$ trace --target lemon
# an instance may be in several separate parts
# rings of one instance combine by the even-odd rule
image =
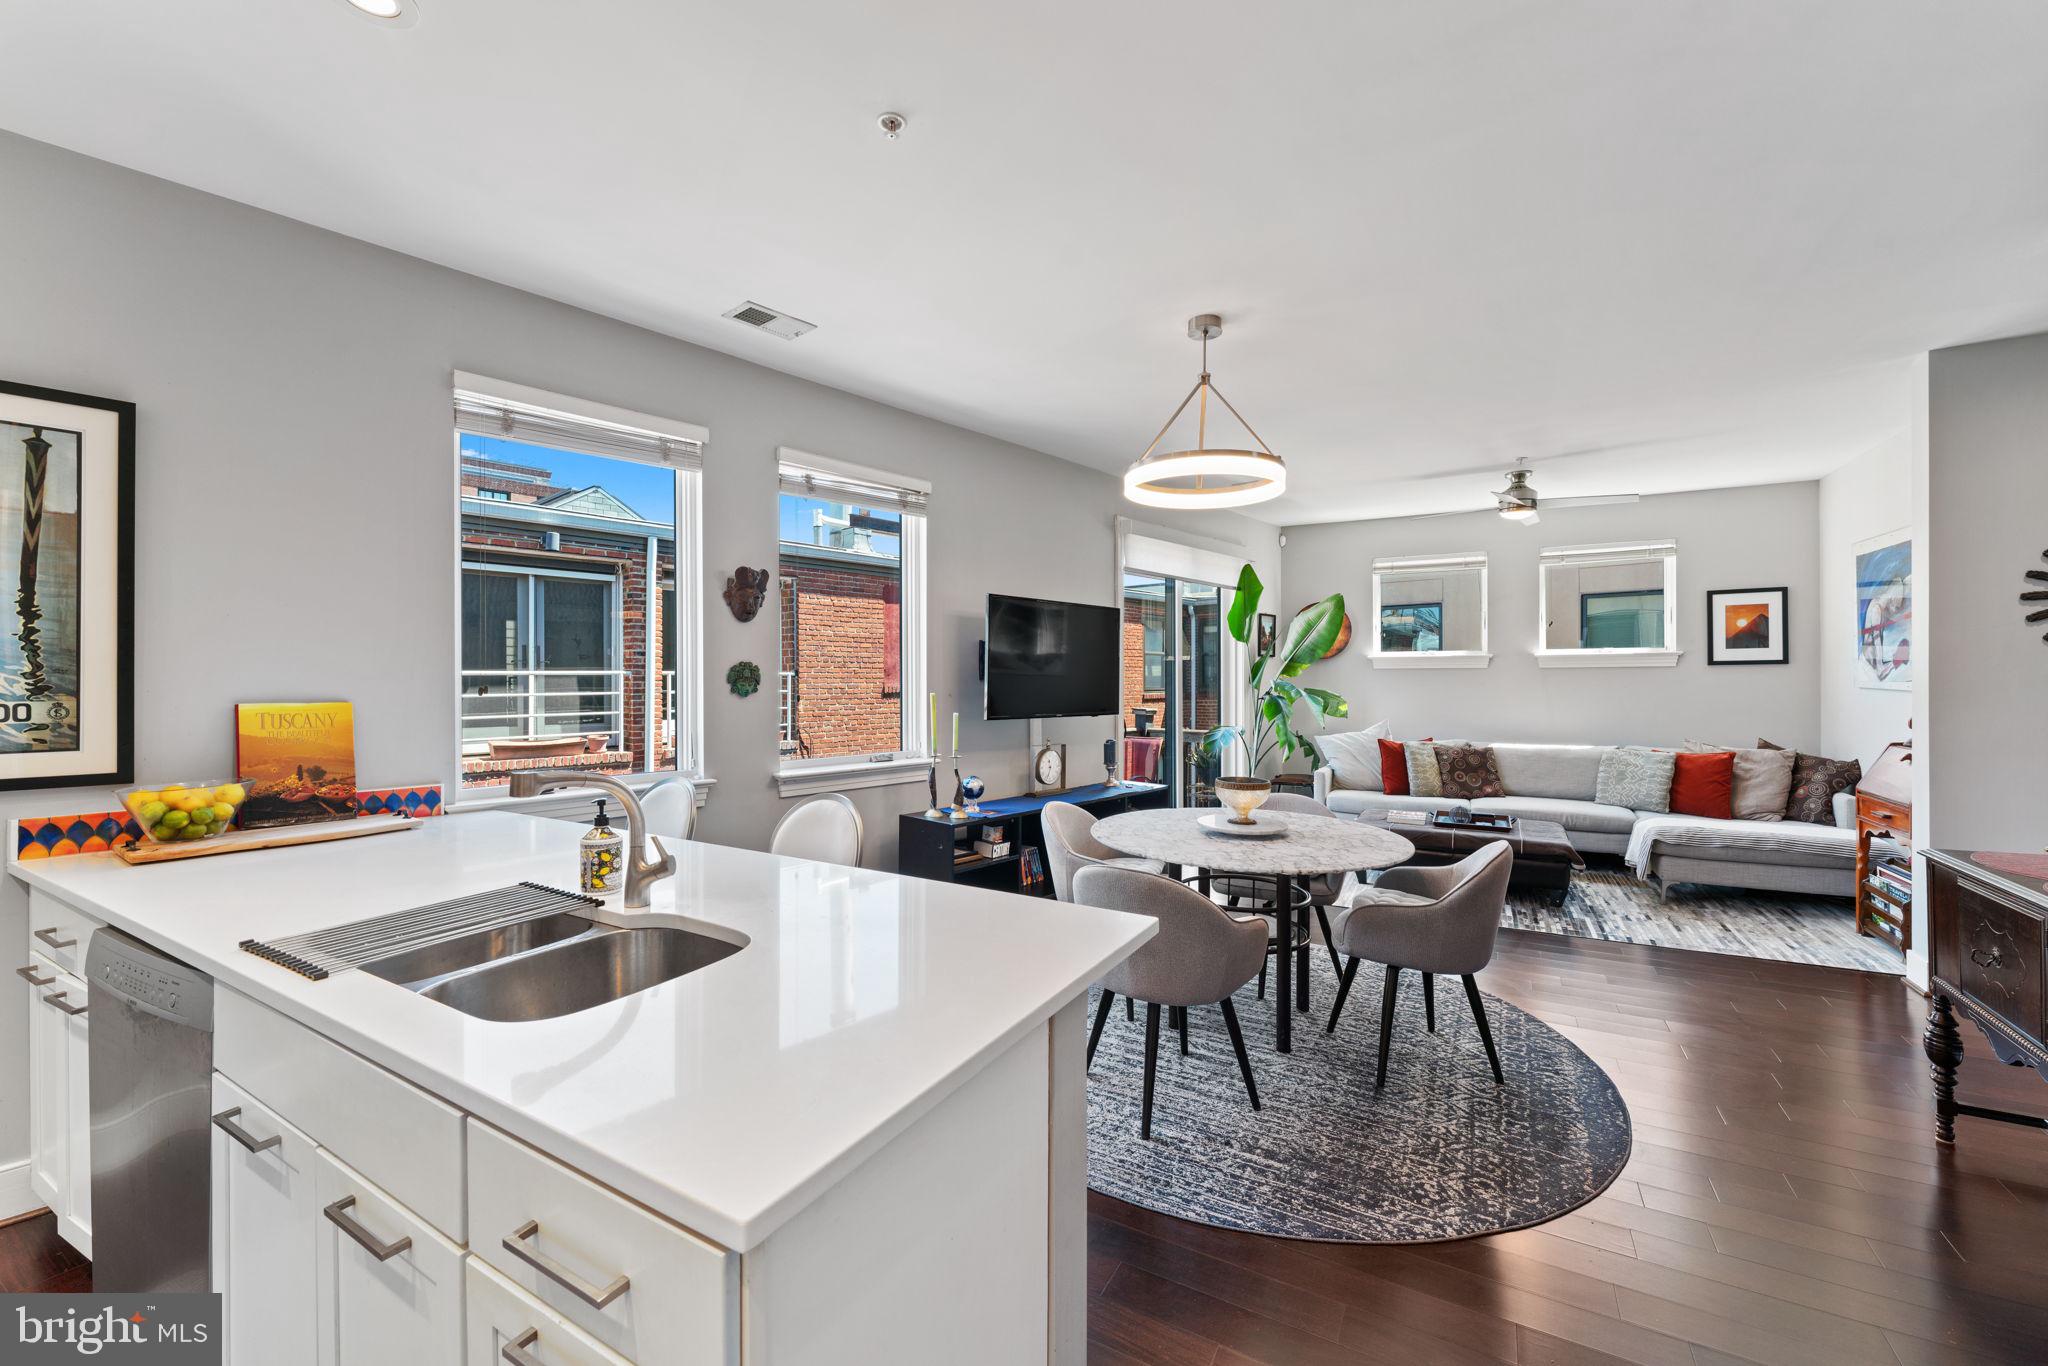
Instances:
[[[211,795],[200,795],[184,794],[173,804],[180,810],[192,813],[211,805]]]
[[[177,838],[181,840],[193,840],[203,838],[207,835],[208,831],[207,827],[199,825],[189,825],[178,833]]]
[[[184,785],[177,783],[164,785],[160,791],[160,795],[167,801],[174,800],[186,791]]]
[[[152,827],[151,833],[158,841],[168,841],[176,837],[177,833],[175,828],[167,824],[160,823]]]
[[[169,807],[160,800],[151,800],[136,809],[134,813],[143,824],[153,826],[159,823]]]
[[[236,807],[218,798],[212,808],[215,820],[220,825],[224,826],[233,821]]]
[[[246,789],[238,783],[229,783],[214,788],[213,795],[217,801],[236,807],[246,800]]]
[[[164,813],[162,825],[174,831],[180,830],[187,827],[191,822],[191,815],[182,810],[171,810]]]
[[[153,791],[138,791],[130,794],[126,801],[130,811],[137,811],[151,803],[160,800],[160,793]]]

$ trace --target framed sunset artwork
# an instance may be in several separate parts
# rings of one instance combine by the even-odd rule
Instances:
[[[1782,587],[1715,591],[1708,592],[1709,663],[1713,665],[1760,664],[1782,664],[1788,661],[1788,588]]]

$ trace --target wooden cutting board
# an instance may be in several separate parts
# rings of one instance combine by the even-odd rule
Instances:
[[[380,815],[291,827],[231,831],[208,839],[179,843],[144,842],[134,848],[115,848],[115,855],[130,864],[155,863],[273,848],[320,843],[396,832],[418,826],[418,820],[396,815]]]

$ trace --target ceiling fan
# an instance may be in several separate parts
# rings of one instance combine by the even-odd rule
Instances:
[[[1561,509],[1637,502],[1641,496],[1634,493],[1560,498],[1541,498],[1530,482],[1532,474],[1525,461],[1518,461],[1514,467],[1505,472],[1508,487],[1494,492],[1495,510],[1505,519],[1525,525],[1533,525],[1539,521],[1538,507]],[[1416,519],[1468,514],[1479,509],[1460,509],[1452,511],[1417,515]]]

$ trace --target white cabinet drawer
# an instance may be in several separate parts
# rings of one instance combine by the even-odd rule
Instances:
[[[222,1074],[436,1227],[457,1243],[465,1240],[462,1113],[402,1079],[285,1016],[230,990],[219,990],[215,1002],[215,1065]]]
[[[472,1118],[467,1124],[472,1251],[515,1284],[613,1350],[644,1366],[725,1366],[738,1360],[739,1257],[654,1215],[540,1153]],[[623,1278],[625,1288],[607,1296]]]
[[[473,1255],[466,1259],[465,1292],[467,1329],[466,1366],[598,1366],[629,1366],[626,1359],[607,1349],[557,1313],[538,1302]]]
[[[40,890],[30,889],[30,949],[46,956],[65,972],[82,974],[87,945],[93,931],[102,923]]]
[[[316,1252],[318,1208],[315,1146],[310,1139],[216,1071],[212,1087],[212,1290],[224,1296],[224,1337],[234,1366],[316,1360]]]
[[[317,1294],[318,1366],[433,1366],[461,1361],[464,1339],[463,1252],[386,1193],[321,1150],[315,1154],[316,1198],[321,1213],[315,1225]]]

